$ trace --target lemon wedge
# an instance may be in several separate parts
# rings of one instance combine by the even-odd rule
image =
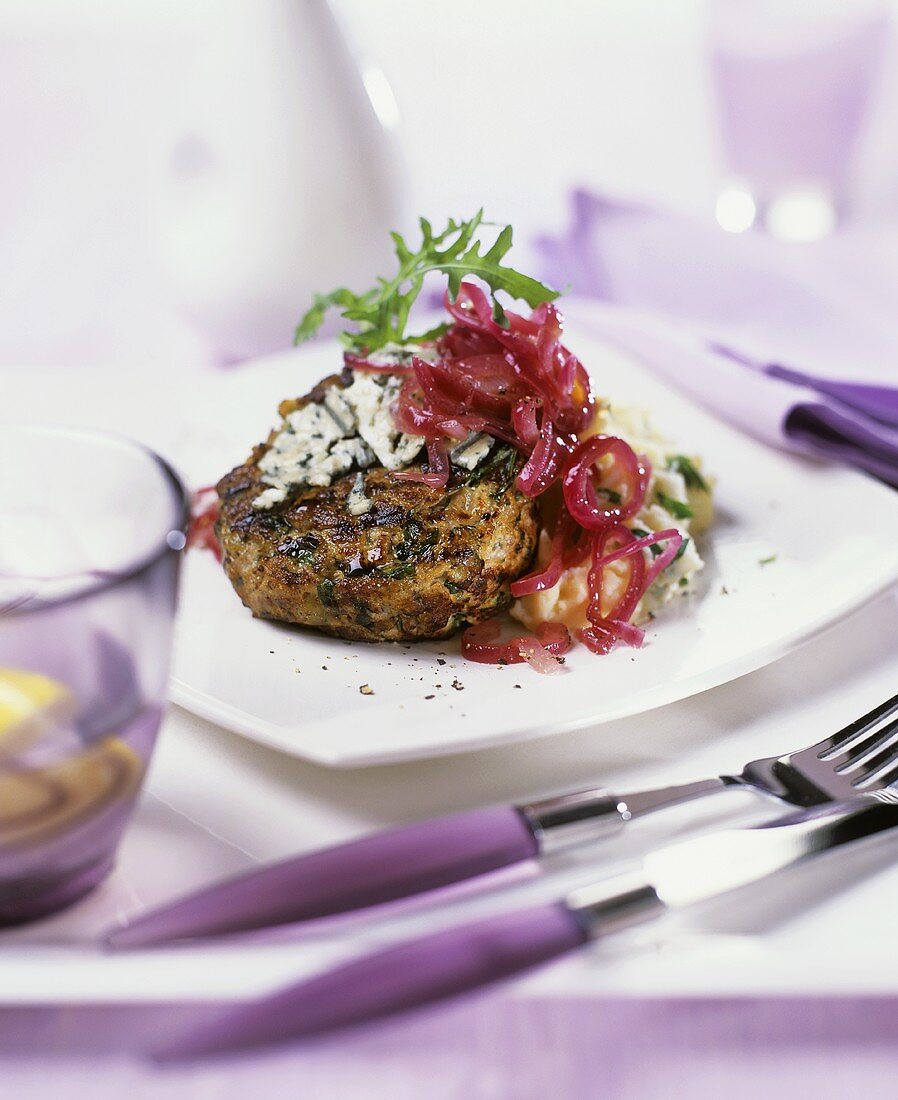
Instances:
[[[75,710],[74,696],[65,685],[40,673],[0,667],[0,757],[19,751],[33,740],[57,726],[71,721]]]
[[[21,771],[0,772],[0,850],[43,843],[130,801],[138,791],[144,768],[142,759],[128,744],[112,736],[71,758],[49,766]]]
[[[75,726],[75,697],[65,685],[43,674],[0,666],[0,849],[42,843],[133,798],[138,790],[144,767],[141,757],[121,739],[111,736],[93,745],[82,744]],[[26,767],[23,751],[32,747],[43,736],[55,749],[68,748],[69,755]],[[5,770],[2,762],[16,758],[12,767]]]

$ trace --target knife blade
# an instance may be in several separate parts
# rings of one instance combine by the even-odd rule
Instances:
[[[660,916],[667,910],[691,905],[756,884],[814,857],[898,826],[898,805],[875,796],[864,796],[848,804],[791,814],[774,822],[745,829],[731,829],[670,845],[647,855],[640,873],[615,877],[574,891],[561,901],[443,930],[358,958],[248,1006],[228,1009],[155,1050],[152,1056],[165,1062],[256,1047],[290,1039],[306,1038],[445,999],[529,969],[596,939]]]
[[[665,846],[649,853],[642,861],[641,887],[652,895],[651,908],[676,909],[687,907],[762,881],[819,854],[898,826],[898,807],[887,790],[847,803],[796,812],[766,823],[745,828],[722,830]],[[589,925],[594,909],[600,933],[607,931],[602,922],[615,908],[620,890],[614,879],[572,892],[565,901]]]

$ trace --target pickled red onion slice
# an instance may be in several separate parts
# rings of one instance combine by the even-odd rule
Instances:
[[[549,562],[510,585],[515,598],[545,591],[557,585],[565,571],[589,559],[587,627],[577,635],[593,652],[606,653],[620,643],[639,647],[645,635],[631,620],[647,591],[680,552],[684,538],[675,528],[637,538],[626,524],[643,506],[651,473],[649,464],[622,439],[610,435],[583,439],[594,420],[596,406],[585,367],[563,343],[563,318],[553,303],[538,305],[528,317],[508,310],[500,324],[486,293],[472,281],[462,281],[454,301],[447,296],[444,303],[453,323],[432,345],[438,357],[413,355],[409,363],[386,365],[347,352],[343,359],[350,368],[399,375],[405,380],[392,411],[397,431],[423,437],[428,448],[426,465],[395,474],[399,480],[418,481],[437,489],[445,486],[451,476],[450,447],[479,431],[512,444],[526,456],[515,483],[519,491],[533,500],[560,482],[562,503],[552,534]],[[531,663],[541,671],[558,671],[556,657],[572,644],[564,625],[543,623],[534,634],[501,641],[498,624],[484,623],[468,628],[462,636],[462,655],[479,662]],[[661,542],[667,544],[650,558],[649,547]],[[620,563],[610,576],[608,566]]]
[[[422,483],[434,488],[444,488],[448,482],[451,471],[448,450],[445,441],[439,439],[427,441],[428,460],[427,467],[412,468],[395,473],[395,479]]]
[[[561,668],[558,658],[569,650],[572,643],[567,627],[556,623],[541,623],[537,628],[534,635],[523,635],[504,642],[499,641],[500,625],[494,620],[488,620],[468,627],[462,634],[461,647],[463,656],[477,663],[494,664],[514,664],[526,662],[541,673],[557,673]]]
[[[347,351],[343,355],[344,365],[352,369],[375,373],[381,373],[391,375],[401,375],[410,374],[412,369],[411,364],[395,363],[389,364],[377,363]]]
[[[527,390],[541,397],[549,413],[564,433],[575,433],[587,427],[595,409],[587,372],[561,343],[561,315],[552,303],[544,304],[528,319],[507,311],[508,328],[503,328],[494,320],[488,299],[480,288],[470,282],[462,282],[454,302],[446,297],[445,308],[460,326],[474,330],[481,338],[492,337],[500,348],[505,350],[518,378]]]
[[[552,538],[550,560],[542,570],[533,572],[512,583],[510,587],[513,597],[519,597],[547,590],[558,584],[564,569],[573,564],[579,564],[590,551],[591,539],[571,518],[562,504],[556,519]],[[578,533],[587,537],[578,539]]]
[[[647,536],[641,541],[648,545],[668,539],[668,544],[662,553],[654,559],[645,581],[645,590],[647,591],[663,571],[677,558],[684,541],[682,534],[676,529],[672,528]]]
[[[586,614],[593,626],[607,629],[613,620],[628,620],[633,613],[644,589],[645,567],[644,557],[637,546],[637,539],[629,528],[619,524],[594,535],[593,562],[587,581],[590,598]],[[626,586],[612,606],[603,612],[602,607],[604,592],[605,567],[620,558],[626,558],[628,569]]]
[[[619,641],[637,648],[643,644],[645,633],[630,621],[639,602],[660,574],[676,558],[684,538],[678,530],[672,528],[637,538],[626,526],[618,525],[595,535],[593,565],[588,578],[590,602],[586,613],[591,626],[577,635],[581,640],[597,653],[607,653]],[[612,562],[626,558],[629,568],[626,587],[612,607],[602,612],[604,568]],[[644,551],[660,541],[666,541],[667,545],[647,570]]]
[[[627,443],[617,436],[594,436],[580,446],[567,465],[562,482],[565,502],[571,515],[587,530],[598,530],[631,518],[642,508],[650,475],[650,468],[647,461],[639,459]],[[626,491],[622,493],[606,485],[604,495],[602,482],[608,480],[608,474],[603,471],[600,462],[603,457],[611,457],[616,478],[615,482]]]
[[[524,398],[516,404],[512,412],[512,425],[517,436],[525,447],[530,448],[534,447],[539,437],[539,429],[537,421],[537,402],[531,398]]]
[[[191,493],[190,517],[187,534],[186,545],[189,548],[208,550],[215,556],[218,562],[222,563],[222,549],[216,533],[215,526],[219,516],[220,504],[215,486],[205,486]]]
[[[516,487],[525,495],[532,498],[539,496],[558,480],[570,455],[573,444],[571,439],[560,434],[544,411],[538,439],[527,461],[516,479]]]

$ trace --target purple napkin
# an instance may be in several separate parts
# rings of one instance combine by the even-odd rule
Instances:
[[[757,234],[735,236],[684,218],[579,192],[573,195],[573,222],[565,235],[538,241],[545,262],[541,274],[561,287],[604,304],[590,314],[599,333],[644,359],[652,368],[715,412],[766,443],[855,466],[898,488],[898,327],[850,293],[796,271],[793,253]]]

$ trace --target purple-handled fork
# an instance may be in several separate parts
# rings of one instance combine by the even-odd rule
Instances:
[[[648,853],[639,871],[586,885],[555,902],[444,929],[365,954],[255,1002],[230,1006],[210,1014],[156,1045],[151,1056],[162,1061],[176,1061],[217,1054],[229,1054],[289,1040],[307,1039],[454,997],[529,970],[595,940],[660,917],[666,912],[690,906],[768,881],[771,877],[808,860],[898,827],[898,804],[892,791],[875,791],[840,804],[796,811],[788,817],[748,828],[711,832]]]
[[[165,906],[113,931],[107,937],[108,946],[117,949],[144,947],[182,939],[213,936],[332,916],[418,894],[571,847],[595,841],[619,831],[630,819],[734,786],[753,789],[795,806],[803,807],[848,800],[898,781],[898,699],[896,695],[837,733],[797,753],[750,762],[739,774],[714,777],[676,786],[621,795],[593,788],[519,806],[484,809],[418,823],[259,868]]]

